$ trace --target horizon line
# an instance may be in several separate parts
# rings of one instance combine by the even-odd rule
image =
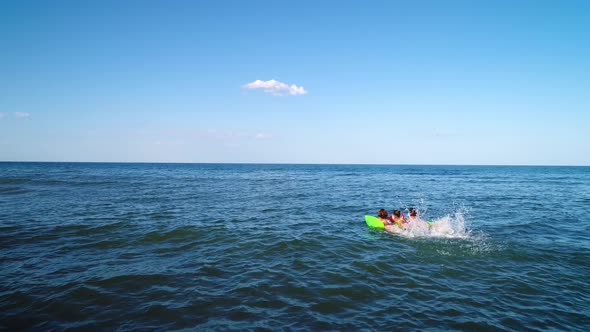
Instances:
[[[0,163],[58,163],[101,164],[216,164],[239,165],[325,165],[376,166],[489,166],[524,167],[590,167],[590,165],[562,164],[410,164],[412,163],[404,164],[372,163],[324,163],[302,162],[226,162],[185,162],[163,161],[29,161],[7,160],[0,160]]]

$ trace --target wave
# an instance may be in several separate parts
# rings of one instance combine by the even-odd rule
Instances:
[[[22,187],[17,187],[11,186],[9,187],[0,187],[0,195],[9,195],[24,194],[33,191]]]

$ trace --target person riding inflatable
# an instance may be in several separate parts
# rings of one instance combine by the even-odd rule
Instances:
[[[390,220],[398,226],[398,227],[403,228],[405,227],[403,225],[407,223],[405,216],[402,214],[400,210],[394,210],[392,216],[391,214]]]

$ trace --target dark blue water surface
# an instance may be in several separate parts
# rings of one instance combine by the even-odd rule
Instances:
[[[590,330],[590,167],[404,166],[329,165],[180,164],[23,163],[0,163],[0,329],[19,330],[250,330],[506,330]],[[417,206],[426,220],[447,219],[466,227],[459,237],[404,236],[368,229],[362,217],[383,208],[390,210]]]

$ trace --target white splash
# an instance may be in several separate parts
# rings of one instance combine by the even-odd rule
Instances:
[[[454,212],[454,215],[447,215],[437,219],[431,220],[431,224],[419,218],[408,222],[403,229],[402,229],[397,226],[389,226],[385,229],[391,233],[395,233],[408,238],[419,237],[446,238],[469,238],[470,234],[465,225],[465,221],[462,211]]]

